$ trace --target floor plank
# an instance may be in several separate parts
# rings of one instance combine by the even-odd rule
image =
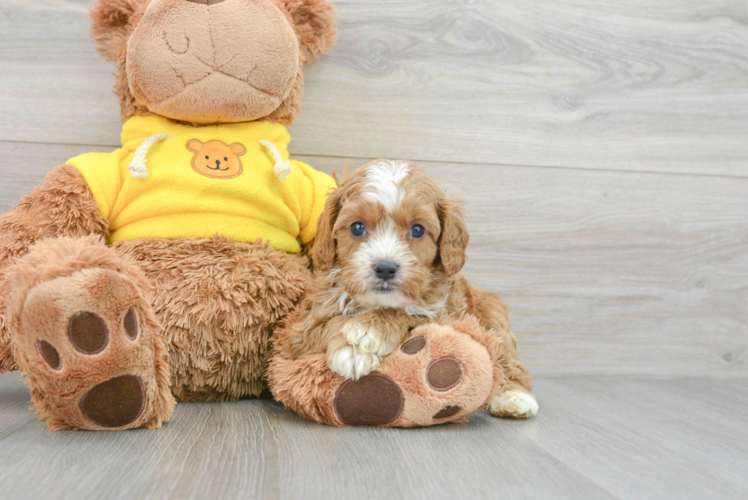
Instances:
[[[739,378],[748,377],[748,240],[748,179],[543,168],[524,168],[427,162],[420,165],[448,191],[466,202],[471,238],[466,276],[478,287],[501,294],[510,307],[510,319],[519,337],[522,358],[537,376],[617,376]],[[75,146],[39,145],[31,150],[24,144],[0,142],[0,158],[15,158],[18,170],[0,169],[0,213],[8,209],[44,177],[52,167],[79,153],[96,148]],[[320,170],[341,172],[347,162],[354,169],[366,160],[298,156]]]
[[[744,498],[748,493],[748,428],[746,418],[748,387],[745,380],[726,381],[718,385],[706,380],[647,380],[541,379],[535,388],[542,409],[536,419],[528,421],[498,420],[483,413],[472,415],[469,424],[410,430],[357,428],[338,429],[307,422],[271,401],[254,400],[231,403],[179,404],[173,421],[158,431],[139,430],[122,433],[48,432],[36,419],[10,433],[0,434],[0,476],[4,498],[52,497],[81,498],[352,498],[498,498],[662,498]],[[18,394],[25,390],[15,373],[0,376],[0,408],[16,407]]]
[[[305,107],[292,131],[297,153],[342,157],[404,157],[421,160],[647,171],[703,173],[748,177],[748,61],[744,56],[748,40],[748,3],[732,0],[603,1],[592,4],[583,0],[455,3],[449,0],[380,1],[337,0],[340,34],[338,46],[307,72]],[[112,91],[114,66],[100,60],[89,43],[85,13],[87,0],[0,0],[0,116],[0,139],[33,142],[117,145],[119,132],[118,107]]]

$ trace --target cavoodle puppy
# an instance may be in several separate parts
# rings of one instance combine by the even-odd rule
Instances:
[[[494,414],[503,416],[528,417],[536,414],[538,406],[530,391],[531,378],[527,370],[517,359],[517,341],[507,319],[506,307],[499,297],[473,288],[460,273],[465,261],[469,235],[460,205],[456,200],[446,197],[437,184],[410,162],[377,160],[356,170],[328,197],[325,210],[320,219],[316,240],[309,252],[315,271],[304,305],[304,319],[293,325],[291,332],[291,356],[297,357],[305,353],[326,352],[330,369],[348,379],[357,379],[377,369],[382,359],[406,340],[413,328],[446,315],[471,314],[503,340],[504,354],[499,361],[507,379],[488,406]]]

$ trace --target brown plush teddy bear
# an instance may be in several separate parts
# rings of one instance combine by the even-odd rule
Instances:
[[[299,250],[313,239],[326,194],[334,184],[332,178],[288,157],[288,126],[300,110],[303,81],[302,68],[331,46],[335,33],[332,7],[327,0],[97,0],[91,7],[92,36],[101,54],[117,63],[117,86],[123,118],[122,148],[112,153],[81,155],[52,170],[45,181],[0,220],[0,372],[19,368],[26,377],[37,412],[50,429],[121,429],[159,426],[170,418],[176,400],[232,400],[260,394],[271,333],[301,299],[306,282],[307,262]]]
[[[335,184],[332,178],[288,157],[288,126],[301,107],[302,68],[331,46],[334,37],[333,10],[327,0],[96,0],[91,8],[92,35],[101,54],[117,63],[117,86],[123,118],[122,148],[110,153],[83,154],[58,167],[11,211],[0,217],[0,372],[21,369],[40,417],[50,429],[122,430],[140,427],[157,428],[170,418],[176,401],[230,401],[261,394],[273,335],[278,330],[274,361],[266,374],[280,400],[306,417],[337,425],[430,425],[454,420],[484,404],[492,394],[503,389],[503,374],[496,363],[502,348],[498,340],[470,318],[420,326],[414,338],[383,362],[379,373],[349,384],[331,370],[322,354],[291,361],[286,357],[284,329],[278,328],[301,301],[306,290],[310,263],[300,250],[314,241],[327,195]],[[445,370],[455,363],[436,363],[443,355],[458,361],[463,371]]]

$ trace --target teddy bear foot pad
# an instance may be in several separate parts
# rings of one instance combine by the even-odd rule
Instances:
[[[36,336],[37,352],[43,363],[29,363],[32,368],[29,379],[51,389],[45,392],[58,416],[77,428],[124,428],[140,420],[143,415],[148,397],[146,387],[154,383],[154,372],[153,354],[142,346],[143,335],[135,305],[140,295],[135,287],[112,271],[88,269],[67,277],[44,283],[31,291],[22,315],[29,327],[26,331]],[[90,293],[95,290],[106,290],[109,296],[103,297]]]
[[[485,402],[493,384],[493,369],[491,360],[485,348],[467,335],[457,332],[450,327],[430,326],[426,335],[416,335],[388,357],[382,367],[376,372],[356,380],[348,380],[342,383],[335,394],[334,407],[338,418],[343,425],[391,426],[406,427],[431,425],[455,421],[480,408]]]

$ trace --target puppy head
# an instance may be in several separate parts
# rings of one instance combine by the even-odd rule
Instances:
[[[445,196],[436,184],[411,162],[378,160],[356,170],[328,198],[325,210],[320,219],[316,240],[310,254],[316,270],[331,271],[335,281],[362,306],[402,308],[420,303],[434,283],[459,273],[465,262],[465,253],[469,238],[463,214],[458,202]]]

